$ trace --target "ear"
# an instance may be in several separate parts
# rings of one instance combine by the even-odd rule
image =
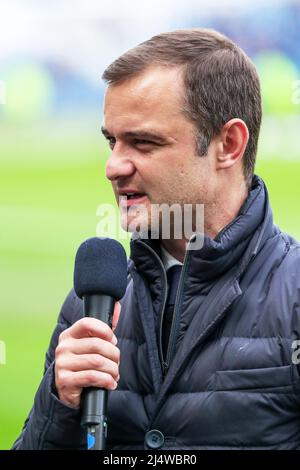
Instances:
[[[217,163],[216,170],[229,168],[231,167],[239,161],[240,161],[244,154],[249,137],[249,132],[247,126],[243,120],[237,118],[233,118],[224,125],[220,133],[220,138],[218,148],[217,159]]]

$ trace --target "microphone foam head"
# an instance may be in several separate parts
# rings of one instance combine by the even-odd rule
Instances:
[[[82,243],[78,249],[75,260],[74,279],[74,289],[78,297],[82,297],[88,295],[102,294],[111,296],[116,300],[122,298],[125,293],[127,282],[127,259],[125,251],[122,245],[114,239],[95,237],[88,239]]]

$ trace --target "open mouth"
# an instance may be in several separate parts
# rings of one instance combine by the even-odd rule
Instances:
[[[120,194],[120,195],[119,199],[122,206],[129,207],[133,205],[140,204],[142,204],[146,196],[146,194],[145,193],[131,192],[125,192],[127,193]]]
[[[127,193],[124,195],[128,198],[126,199],[137,199],[144,196],[146,194],[140,193]]]

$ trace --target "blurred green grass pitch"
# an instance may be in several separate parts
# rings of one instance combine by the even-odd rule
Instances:
[[[0,367],[0,449],[8,449],[20,432],[23,423],[32,405],[35,392],[42,376],[44,355],[62,303],[72,284],[74,257],[78,246],[84,239],[95,235],[97,221],[96,208],[101,203],[113,203],[114,199],[109,183],[105,180],[104,171],[107,150],[100,138],[95,135],[79,136],[74,134],[61,140],[32,132],[18,133],[13,129],[3,134],[0,157],[1,169],[0,183],[1,199],[0,206],[1,226],[0,239],[1,260],[0,269],[1,295],[0,340],[5,341],[7,364]],[[263,161],[258,158],[257,173],[264,178],[268,186],[276,223],[299,239],[300,227],[298,212],[298,203],[300,196],[299,174],[300,166],[298,162],[267,159]]]

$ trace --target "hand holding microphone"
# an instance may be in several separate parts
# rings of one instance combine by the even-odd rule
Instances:
[[[61,334],[55,356],[55,378],[57,391],[60,399],[71,406],[77,406],[82,402],[82,424],[88,427],[88,447],[92,449],[104,449],[107,429],[106,421],[107,391],[116,389],[119,373],[118,369],[120,358],[119,350],[116,346],[116,339],[112,330],[112,320],[116,323],[120,308],[118,301],[124,295],[127,283],[127,265],[126,254],[122,246],[114,240],[108,239],[92,238],[83,243],[79,248],[76,257],[74,275],[74,288],[78,297],[83,298],[85,318],[81,319]]]
[[[112,390],[116,388],[119,375],[120,350],[115,346],[117,341],[111,329],[102,321],[92,318],[83,318],[62,333],[59,338],[59,342],[55,352],[55,375],[56,387],[60,400],[70,406],[77,407],[80,405],[81,394],[83,389],[90,386],[105,388]]]

